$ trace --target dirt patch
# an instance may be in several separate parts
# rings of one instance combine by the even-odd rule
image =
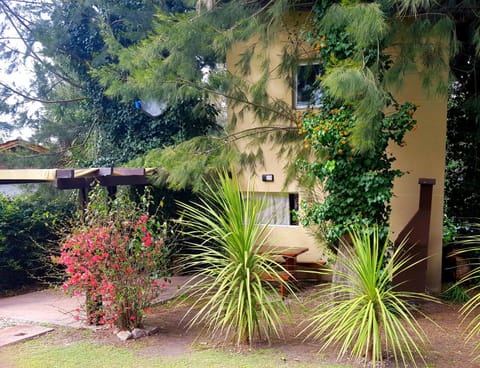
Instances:
[[[418,307],[428,318],[421,316],[418,319],[428,338],[428,344],[425,348],[425,355],[428,366],[439,368],[470,367],[480,367],[480,363],[472,361],[472,353],[474,342],[466,344],[463,333],[465,323],[462,325],[462,317],[459,312],[461,305],[449,303],[438,304],[432,302],[428,302]],[[187,306],[174,306],[173,304],[166,307],[157,307],[147,321],[148,324],[159,326],[162,330],[159,334],[147,338],[139,352],[146,355],[173,355],[185,353],[195,350],[221,346],[222,341],[212,342],[206,337],[200,329],[187,330],[181,320],[187,310]],[[297,336],[301,329],[305,311],[300,306],[292,304],[295,319],[284,327],[285,334],[284,339],[277,339],[269,343],[264,341],[256,341],[256,348],[271,348],[279,351],[287,361],[335,363],[341,363],[356,366],[363,366],[358,362],[353,362],[347,359],[338,361],[334,350],[319,353],[319,344],[307,341]],[[311,289],[300,294],[300,299],[305,300],[311,292]],[[386,363],[384,367],[392,367],[395,365]]]
[[[134,341],[120,342],[110,329],[87,330],[66,328],[60,328],[42,338],[46,344],[69,344],[75,341],[86,339],[100,344],[130,347],[140,355],[152,357],[172,356],[210,348],[217,348],[222,346],[222,340],[212,342],[199,327],[188,330],[182,320],[189,306],[183,304],[177,304],[172,302],[155,307],[145,322],[147,326],[156,326],[160,328],[157,334]],[[458,304],[437,304],[429,302],[419,307],[432,321],[420,316],[419,321],[429,338],[429,342],[426,348],[427,367],[444,368],[467,367],[480,367],[480,363],[472,362],[472,353],[473,343],[466,344],[462,335],[463,329]],[[285,335],[283,339],[277,339],[269,343],[265,341],[257,341],[255,347],[261,349],[265,348],[276,349],[285,361],[327,363],[341,363],[355,367],[363,365],[346,359],[338,362],[334,350],[318,353],[319,345],[313,342],[305,341],[297,335],[302,327],[302,320],[305,312],[300,306],[291,304],[296,318],[285,327]],[[393,364],[387,363],[383,367],[393,367]],[[305,298],[308,291],[301,294],[301,298]],[[232,347],[222,347],[231,351]],[[419,362],[420,368],[424,364]]]
[[[426,332],[429,340],[429,344],[427,348],[427,362],[432,364],[433,367],[443,368],[466,367],[480,367],[480,362],[472,362],[474,355],[472,355],[474,345],[480,341],[478,338],[475,342],[465,343],[464,331],[469,321],[462,321],[463,318],[459,312],[461,305],[448,303],[440,304],[428,303],[421,307],[426,315],[434,321],[438,326],[424,318],[420,319],[420,324]]]

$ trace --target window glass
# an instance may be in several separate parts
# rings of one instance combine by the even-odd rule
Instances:
[[[269,223],[272,225],[298,225],[293,211],[298,210],[298,193],[276,193],[270,192],[268,193],[255,193],[255,197],[264,201],[265,203],[265,207],[258,217],[258,223]]]
[[[309,107],[317,107],[321,106],[322,92],[318,86],[318,76],[322,75],[323,71],[320,64],[300,64],[297,69],[295,92],[295,107],[299,109]]]

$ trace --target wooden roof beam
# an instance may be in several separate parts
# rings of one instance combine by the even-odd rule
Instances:
[[[35,183],[36,182],[51,182],[55,180],[56,176],[56,169],[2,169],[0,172],[0,182],[6,181],[22,183],[29,182]]]

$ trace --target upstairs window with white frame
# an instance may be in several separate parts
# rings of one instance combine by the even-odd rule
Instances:
[[[317,63],[311,64],[302,64],[298,65],[295,79],[294,102],[294,107],[297,109],[304,109],[310,107],[315,108],[320,107],[323,94],[320,88],[318,79],[323,73],[323,68],[321,64]]]

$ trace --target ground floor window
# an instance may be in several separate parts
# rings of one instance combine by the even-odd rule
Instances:
[[[263,199],[266,204],[258,219],[259,223],[266,223],[268,222],[273,225],[298,225],[298,221],[295,214],[298,209],[298,193],[272,192],[267,192],[263,193],[256,193],[256,197]]]

